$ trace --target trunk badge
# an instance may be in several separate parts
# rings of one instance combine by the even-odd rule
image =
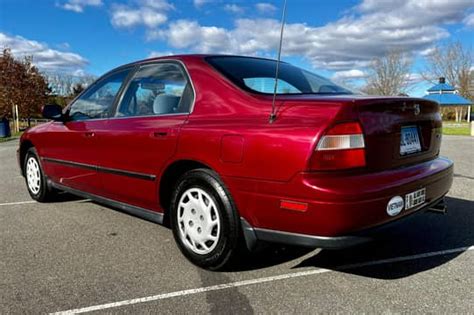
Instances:
[[[415,116],[420,114],[421,110],[420,109],[420,105],[418,104],[414,104],[414,112]]]

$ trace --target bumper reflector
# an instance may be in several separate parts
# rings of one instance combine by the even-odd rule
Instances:
[[[295,201],[281,200],[280,204],[280,208],[290,210],[302,212],[305,212],[308,208],[308,204],[306,203],[297,202]]]

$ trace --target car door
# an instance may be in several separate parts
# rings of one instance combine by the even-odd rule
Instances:
[[[177,62],[168,61],[141,65],[129,82],[123,93],[114,118],[109,119],[99,132],[99,151],[98,168],[105,195],[112,199],[148,209],[159,209],[157,199],[157,188],[158,176],[162,167],[173,155],[176,149],[180,128],[187,118],[194,101],[194,90],[183,65]]]
[[[113,108],[122,86],[131,70],[127,68],[106,75],[88,88],[76,99],[71,103],[66,112],[67,121],[63,122],[53,122],[44,136],[48,139],[42,149],[42,156],[46,173],[53,181],[72,188],[96,194],[100,193],[102,188],[96,169],[99,141],[97,132],[113,112]]]

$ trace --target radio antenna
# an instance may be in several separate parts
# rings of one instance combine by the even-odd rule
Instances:
[[[272,110],[270,116],[269,122],[272,123],[275,121],[276,117],[276,111],[275,107],[276,95],[278,86],[279,64],[280,66],[281,54],[283,37],[285,21],[286,17],[286,10],[287,0],[284,0],[284,4],[283,9],[281,22],[280,35],[278,54],[276,68],[274,87],[274,90],[272,102]]]

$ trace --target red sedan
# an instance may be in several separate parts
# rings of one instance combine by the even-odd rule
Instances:
[[[371,97],[356,95],[324,78],[286,63],[280,64],[274,108],[273,101],[276,60],[233,56],[187,55],[146,60],[119,67],[100,78],[64,109],[51,105],[43,107],[43,115],[53,121],[28,130],[21,138],[18,158],[31,198],[40,201],[53,200],[58,191],[66,191],[159,223],[169,224],[182,253],[195,264],[210,269],[223,267],[235,258],[242,248],[253,249],[258,240],[326,248],[341,248],[369,240],[375,229],[427,209],[444,210],[443,198],[452,184],[453,162],[439,156],[442,124],[438,104],[427,100],[403,97]]]

